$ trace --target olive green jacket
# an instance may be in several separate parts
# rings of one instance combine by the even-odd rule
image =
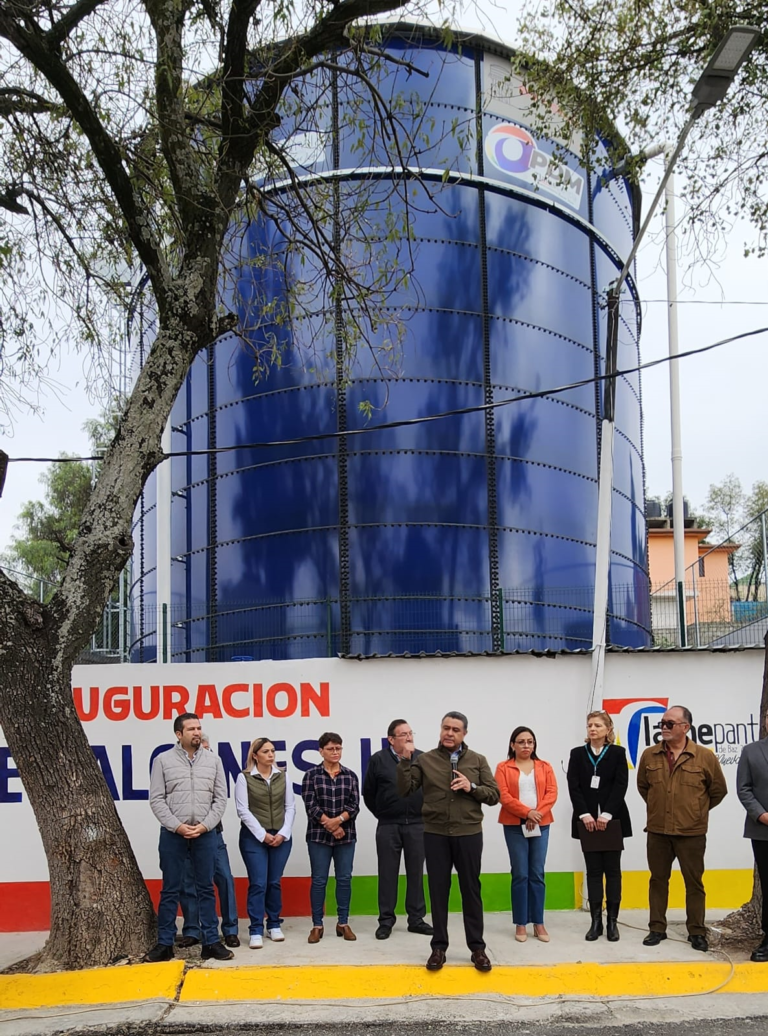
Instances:
[[[397,791],[403,797],[421,788],[423,792],[422,816],[425,833],[453,836],[462,836],[481,833],[483,817],[482,805],[495,806],[500,800],[499,789],[486,758],[465,746],[457,765],[457,770],[478,787],[468,792],[453,792],[450,786],[452,778],[451,752],[442,746],[409,759],[402,759],[396,767]]]

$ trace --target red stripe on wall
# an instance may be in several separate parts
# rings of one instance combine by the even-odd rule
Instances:
[[[48,882],[19,882],[15,883],[0,883],[0,899],[4,907],[0,911],[0,932],[48,931],[50,923],[50,888]],[[309,877],[289,877],[282,880],[283,900],[283,912],[285,916],[309,916]],[[235,878],[238,915],[241,919],[247,919],[246,901],[248,884],[247,878]],[[156,910],[157,909],[162,882],[158,879],[148,879],[146,884]]]

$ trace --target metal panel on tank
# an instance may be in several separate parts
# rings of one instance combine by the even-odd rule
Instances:
[[[600,382],[605,348],[604,292],[631,248],[636,215],[626,182],[612,175],[604,142],[595,142],[592,171],[579,158],[581,141],[565,137],[556,111],[547,137],[538,130],[536,102],[510,69],[509,50],[477,36],[451,48],[426,28],[385,28],[383,47],[398,59],[375,64],[377,88],[407,122],[413,148],[407,176],[348,75],[319,70],[303,86],[314,106],[314,129],[307,133],[288,112],[279,131],[292,147],[297,177],[339,176],[339,204],[369,204],[371,221],[413,219],[414,278],[397,284],[386,305],[401,320],[397,342],[377,327],[355,357],[341,356],[337,313],[321,286],[319,258],[287,248],[285,227],[264,218],[232,228],[227,289],[246,331],[242,339],[228,335],[195,362],[172,415],[174,450],[233,448],[172,461],[172,659],[182,660],[301,657],[348,654],[580,649],[591,647],[601,410]],[[651,642],[645,528],[638,314],[631,280],[622,304],[614,477],[609,634],[613,643],[643,647]],[[153,491],[148,488],[137,515],[135,611],[155,614]],[[278,315],[288,285],[301,285],[302,304],[289,320]],[[376,259],[382,268],[395,263],[402,241],[382,239]],[[134,658],[154,656],[146,620],[135,638]],[[286,191],[264,179],[263,189]]]

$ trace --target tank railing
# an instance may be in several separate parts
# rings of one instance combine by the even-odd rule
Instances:
[[[348,600],[352,624],[348,654],[463,652],[493,652],[492,633],[495,624],[501,631],[501,651],[591,648],[591,586],[576,587],[530,587],[500,588],[495,594],[475,593],[452,595],[425,592],[406,595],[362,595]],[[210,615],[202,602],[190,607],[176,603],[169,607],[170,661],[225,660],[235,657],[272,658],[335,656],[340,652],[340,603],[338,597],[294,599],[220,601],[216,611],[217,643],[211,643]],[[648,643],[649,613],[648,598],[637,585],[613,586],[610,616],[637,629],[638,646]],[[143,637],[134,637],[130,657],[143,662],[155,658],[157,611],[153,605],[141,613],[134,608],[132,628],[145,630]]]
[[[745,523],[729,537],[707,548],[685,571],[683,590],[687,643],[694,647],[762,644],[768,625],[768,603],[766,589],[768,582],[768,558],[766,550],[766,526],[768,514],[768,508]],[[679,640],[680,603],[674,578],[654,586],[651,591],[652,627],[656,646],[677,645]]]

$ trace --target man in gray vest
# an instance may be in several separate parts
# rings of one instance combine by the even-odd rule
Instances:
[[[396,922],[395,910],[398,894],[401,855],[405,857],[406,885],[405,905],[408,932],[432,936],[433,928],[424,920],[426,907],[423,883],[424,867],[424,826],[422,816],[423,792],[419,790],[404,798],[398,795],[396,784],[396,768],[407,746],[413,747],[413,731],[406,720],[396,719],[390,723],[387,734],[388,746],[370,757],[363,786],[363,798],[368,809],[377,819],[376,843],[378,866],[378,889],[379,923],[374,937],[380,940],[388,939]],[[422,754],[414,750],[413,759]]]
[[[217,848],[216,828],[223,816],[227,799],[226,783],[220,757],[201,748],[201,724],[196,714],[186,713],[176,717],[173,728],[178,743],[173,748],[157,756],[152,767],[150,782],[150,807],[161,825],[159,853],[163,881],[158,912],[158,943],[144,956],[147,963],[172,960],[179,900],[187,862],[191,864],[198,903],[203,942],[202,959],[229,960],[235,955],[219,941],[213,881]]]
[[[762,921],[763,939],[751,954],[751,962],[768,963],[768,738],[761,739],[744,747],[739,761],[737,773],[737,796],[747,812],[743,837],[750,838],[762,892]],[[768,733],[768,714],[763,722]]]

